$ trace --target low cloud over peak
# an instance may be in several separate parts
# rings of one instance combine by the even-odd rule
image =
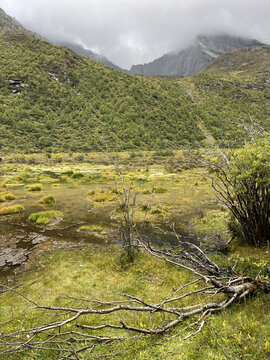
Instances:
[[[185,47],[200,34],[210,34],[220,32],[255,38],[264,42],[270,42],[270,24],[269,20],[270,8],[269,0],[179,0],[75,0],[0,0],[0,5],[9,15],[13,16],[27,28],[42,35],[52,41],[77,42],[106,56],[116,64],[124,68],[129,68],[132,64],[149,62],[167,52]]]

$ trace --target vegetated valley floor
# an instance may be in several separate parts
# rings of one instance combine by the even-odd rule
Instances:
[[[72,304],[72,299],[65,299],[66,295],[75,297],[114,300],[119,293],[127,293],[158,303],[190,279],[190,273],[175,268],[167,263],[154,259],[143,253],[138,254],[133,264],[122,267],[119,257],[118,225],[122,218],[118,200],[121,189],[114,167],[109,163],[104,154],[58,154],[47,157],[43,155],[19,155],[7,156],[3,170],[0,211],[5,208],[17,205],[23,206],[24,210],[16,214],[0,216],[1,259],[3,264],[3,250],[8,248],[16,259],[16,251],[21,251],[23,266],[11,266],[7,261],[2,267],[1,282],[7,281],[9,286],[28,285],[21,290],[30,298],[48,305]],[[127,182],[139,192],[135,215],[136,221],[139,225],[145,217],[145,208],[151,198],[147,218],[148,224],[142,234],[157,244],[169,245],[177,242],[170,228],[172,222],[183,237],[192,241],[196,238],[204,242],[207,237],[211,252],[211,240],[226,230],[228,214],[217,202],[204,168],[187,165],[188,152],[177,151],[169,153],[147,152],[118,154],[121,168]],[[115,353],[119,359],[219,359],[267,359],[270,355],[269,331],[270,305],[269,296],[260,296],[215,316],[207,324],[203,332],[185,342],[181,340],[187,333],[181,328],[175,328],[165,336],[114,343],[98,348],[95,357]],[[1,294],[0,301],[1,327],[3,331],[30,326],[46,320],[41,313],[37,319],[34,311],[14,293]],[[214,252],[212,256],[221,264],[232,264],[238,260],[238,268],[255,277],[260,272],[266,276],[269,265],[269,254],[267,250],[256,250],[234,245],[228,256]],[[42,211],[60,211],[63,215],[47,224],[36,224],[28,219],[29,215]],[[156,312],[153,316],[125,315],[127,321],[147,327],[160,324],[160,316]],[[16,359],[53,359],[55,354],[30,352],[26,354],[16,355]],[[39,201],[51,195],[56,199],[52,204],[43,204]],[[90,324],[97,325],[97,319],[91,317]],[[110,319],[119,323],[117,316],[112,315]],[[188,300],[181,305],[190,305]],[[196,291],[196,283],[192,289]]]

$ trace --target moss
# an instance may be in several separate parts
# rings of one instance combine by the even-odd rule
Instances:
[[[42,204],[51,205],[55,203],[55,200],[54,196],[50,195],[46,196],[39,200],[38,202]]]
[[[36,213],[31,214],[28,218],[29,220],[37,223],[38,224],[49,224],[51,221],[61,217],[63,217],[63,215],[60,211],[52,210],[50,211],[43,211]]]
[[[92,231],[97,232],[102,232],[103,231],[103,227],[101,226],[96,225],[92,227]]]
[[[115,195],[121,194],[121,190],[120,192],[117,188],[113,188],[111,191],[112,194],[117,194]]]
[[[0,216],[2,215],[6,215],[20,213],[25,210],[24,206],[19,204],[15,205],[9,207],[5,207],[1,209],[0,210]]]
[[[89,231],[90,230],[90,226],[89,226],[84,225],[80,227],[79,230],[82,231]]]
[[[37,184],[30,184],[32,185],[27,185],[26,187],[27,191],[33,191],[31,192],[37,191],[41,191],[43,187],[41,186],[43,185]]]

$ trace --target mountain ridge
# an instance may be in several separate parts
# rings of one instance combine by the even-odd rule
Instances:
[[[132,150],[144,150],[183,149],[198,146],[207,146],[209,141],[219,143],[225,141],[232,146],[241,146],[245,139],[245,131],[236,124],[239,118],[248,120],[250,116],[264,127],[269,128],[270,110],[269,106],[270,92],[270,46],[255,46],[231,52],[221,56],[207,69],[191,77],[180,78],[132,76],[110,68],[98,62],[77,54],[68,48],[54,45],[49,42],[22,31],[15,26],[12,31],[0,30],[0,146],[3,153],[72,152],[103,151],[104,147],[103,137],[107,140],[110,147],[113,151]]]
[[[79,44],[75,43],[67,42],[56,42],[56,45],[61,46],[67,47],[75,52],[80,55],[85,56],[91,59],[99,62],[111,68],[119,71],[128,72],[127,70],[121,68],[113,63],[105,56],[101,54],[99,54],[91,50],[87,49],[83,46]]]
[[[13,17],[9,16],[1,7],[0,9],[0,32],[7,33],[17,33],[26,34],[32,37],[37,37],[41,38],[41,36],[35,33],[28,30]]]
[[[233,36],[222,34],[224,35],[211,35],[207,36],[203,35],[199,35],[191,45],[180,51],[175,51],[165,54],[159,58],[145,64],[133,65],[130,70],[130,73],[135,75],[178,76],[190,76],[205,69],[219,56],[227,52],[249,46],[259,46],[263,44],[256,40]]]

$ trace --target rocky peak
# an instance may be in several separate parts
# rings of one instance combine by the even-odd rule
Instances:
[[[255,45],[260,46],[262,44],[256,40],[222,34],[224,35],[213,35],[207,36],[203,35],[199,35],[193,43],[188,47],[184,49],[166,54],[150,63],[142,65],[133,65],[130,71],[132,74],[147,75],[178,76],[180,75],[185,76],[190,76],[206,68],[219,56],[228,52],[248,46],[253,46]]]

